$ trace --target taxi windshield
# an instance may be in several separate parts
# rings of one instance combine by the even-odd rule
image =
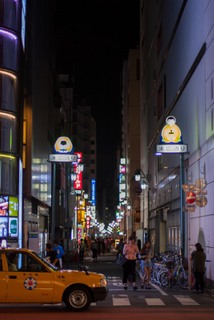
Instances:
[[[40,255],[34,251],[32,251],[35,256],[41,260],[42,260],[42,262],[50,268],[55,271],[59,270],[59,268],[53,265],[46,260],[44,259],[46,258],[44,258]]]

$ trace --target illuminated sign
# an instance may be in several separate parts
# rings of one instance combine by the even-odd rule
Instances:
[[[4,217],[0,217],[0,237],[4,237],[8,236],[8,218]]]
[[[54,145],[54,154],[49,154],[49,161],[52,162],[77,162],[77,157],[74,153],[73,155],[73,149],[74,151],[73,145],[71,141],[68,137],[64,136],[60,136],[56,141]]]
[[[78,165],[82,160],[82,152],[75,152],[75,153],[77,157],[77,162],[74,166],[74,171],[76,174],[76,180],[74,182],[74,189],[77,190],[81,190],[82,188],[82,171],[81,171],[79,166]]]
[[[119,172],[123,174],[127,173],[126,172],[126,166],[122,165],[124,166],[120,165],[119,168]]]
[[[77,161],[77,157],[76,154],[50,154],[49,157],[49,161],[52,162],[75,162]]]
[[[73,149],[73,145],[71,141],[68,137],[64,136],[62,136],[58,138],[55,143],[54,147],[54,151],[57,153],[72,153]]]
[[[178,143],[182,142],[181,133],[181,131],[179,127],[174,123],[176,123],[176,119],[174,116],[170,116],[166,118],[166,124],[163,128],[161,134],[161,142],[164,143]]]
[[[161,132],[160,144],[156,145],[156,153],[160,154],[165,153],[186,153],[188,152],[186,144],[183,144],[181,132],[180,128],[176,125],[176,119],[174,116],[170,116],[166,118],[166,124],[163,128]]]
[[[9,210],[9,197],[7,196],[0,196],[0,216],[8,216]]]
[[[12,237],[18,237],[18,218],[10,217],[9,220],[9,236]]]
[[[176,144],[170,145],[171,144],[167,145],[156,145],[156,152],[159,153],[186,153],[188,152],[187,145],[185,144]]]
[[[93,206],[97,205],[96,204],[96,181],[97,180],[93,179],[91,181],[91,201]]]
[[[18,215],[18,198],[16,197],[9,197],[9,216],[13,216],[17,217]]]
[[[18,236],[18,208],[19,206],[17,197],[1,195],[0,198],[0,238],[3,237],[13,237],[17,238]]]

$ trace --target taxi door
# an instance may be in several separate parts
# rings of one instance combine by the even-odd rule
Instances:
[[[0,302],[5,302],[6,296],[6,272],[4,270],[4,265],[2,253],[0,251]]]
[[[36,259],[27,253],[19,253],[19,265],[16,271],[6,271],[7,285],[7,290],[6,302],[16,302],[47,303],[51,303],[53,298],[53,275],[46,266],[45,266]]]

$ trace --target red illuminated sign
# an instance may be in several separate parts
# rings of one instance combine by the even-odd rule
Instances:
[[[75,164],[74,167],[74,171],[76,174],[76,180],[74,182],[74,189],[77,190],[81,190],[82,188],[82,170],[81,172],[78,165],[82,160],[82,152],[75,152],[76,155],[77,153],[77,158],[78,158],[76,166]]]

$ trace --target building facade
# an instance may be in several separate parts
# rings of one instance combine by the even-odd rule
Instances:
[[[23,46],[24,46],[22,25],[25,17],[25,13],[20,2],[8,1],[0,1],[0,93],[0,124],[1,128],[0,133],[0,220],[0,240],[7,239],[12,246],[22,242],[22,180],[23,176],[22,171],[22,131],[23,97],[22,93],[23,83]]]
[[[124,181],[121,180],[119,197],[120,209],[123,213],[123,219],[121,223],[121,227],[123,230],[125,240],[127,240],[130,235],[134,233],[139,238],[143,241],[143,235],[140,214],[140,194],[138,186],[134,178],[135,172],[140,166],[140,106],[139,91],[140,87],[139,66],[139,49],[130,49],[128,56],[127,61],[124,61],[123,70],[122,112],[122,149],[121,153],[124,163],[120,163],[120,167],[124,167],[124,172],[120,172],[120,177],[124,175]]]
[[[207,256],[207,260],[213,261],[214,255],[214,238],[212,234],[212,227],[214,222],[213,201],[214,178],[213,171],[214,143],[213,108],[214,104],[213,87],[213,75],[214,71],[213,58],[213,40],[214,26],[213,21],[214,1],[154,1],[140,1],[140,68],[141,144],[141,169],[151,174],[148,196],[148,224],[150,239],[155,253],[167,250],[174,250],[189,257],[196,242],[200,242],[204,248]],[[162,132],[168,116],[174,116],[181,131],[183,141],[188,147],[188,152],[184,154],[176,153],[163,154],[159,157],[155,155],[156,147],[160,142]],[[187,189],[196,191],[195,211],[190,212],[186,198],[187,194],[183,192],[182,185],[186,185]],[[207,263],[207,277],[213,281],[214,275],[212,265]],[[200,183],[200,188],[196,188]]]

